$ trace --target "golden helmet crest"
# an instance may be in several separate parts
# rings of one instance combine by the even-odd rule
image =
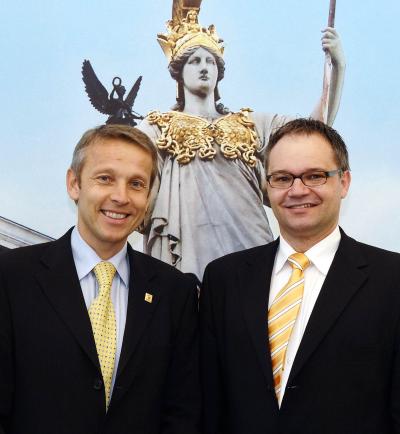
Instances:
[[[196,46],[202,46],[210,49],[222,57],[224,49],[223,45],[223,41],[218,35],[213,24],[207,28],[201,27],[198,22],[199,8],[188,8],[185,15],[181,19],[176,17],[166,22],[167,30],[167,34],[157,34],[157,39],[163,51],[167,58],[169,63],[189,48]]]

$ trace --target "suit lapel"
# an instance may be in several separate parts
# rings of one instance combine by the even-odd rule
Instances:
[[[93,363],[100,370],[96,349],[91,327],[90,321],[77,274],[73,258],[70,241],[71,230],[60,239],[50,244],[48,248],[40,260],[40,265],[36,276],[42,290],[59,316],[69,328],[74,337]]]
[[[117,376],[121,375],[122,372],[126,366],[134,352],[144,332],[149,321],[152,317],[159,301],[160,295],[158,288],[152,284],[154,273],[145,262],[145,258],[143,254],[136,252],[128,245],[128,251],[130,266],[130,276],[127,315],[123,342]],[[147,294],[151,295],[151,299],[145,295]]]
[[[239,285],[239,289],[242,302],[243,311],[249,334],[252,341],[262,370],[265,376],[268,385],[273,388],[273,381],[271,359],[268,341],[268,325],[267,321],[269,293],[272,269],[274,264],[274,260],[279,241],[278,240],[259,248],[256,255],[248,259],[238,271]]]
[[[367,278],[367,274],[365,270],[366,263],[355,241],[347,236],[342,232],[342,238],[313,310],[308,323],[294,362],[290,375],[289,382],[297,375],[312,354],[329,331],[334,325],[339,316]]]

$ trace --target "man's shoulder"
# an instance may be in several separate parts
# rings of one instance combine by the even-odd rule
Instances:
[[[48,242],[26,246],[9,249],[5,251],[1,251],[0,258],[0,263],[11,263],[31,260],[40,257],[43,252],[47,250],[47,248],[55,243],[55,241],[50,241]]]
[[[351,248],[356,249],[369,261],[377,260],[395,264],[399,265],[400,261],[400,253],[398,252],[391,251],[375,246],[362,242],[350,237],[342,232],[342,237],[344,240],[346,248]]]
[[[23,264],[28,264],[33,266],[44,257],[46,256],[52,257],[55,252],[63,250],[68,246],[70,246],[69,240],[70,234],[70,230],[63,236],[57,240],[26,246],[6,250],[0,253],[0,267],[5,271],[11,270],[19,267]]]
[[[277,247],[279,243],[277,239],[271,243],[265,244],[247,249],[231,253],[214,260],[208,265],[206,269],[219,270],[228,269],[232,269],[232,267],[240,266],[242,264],[248,263],[250,264],[254,262],[259,260],[264,257],[270,255],[275,255]]]
[[[400,272],[400,253],[388,250],[378,247],[361,242],[354,240],[359,249],[362,251],[365,256],[370,262],[377,261],[384,263],[390,266],[391,265],[398,267]]]
[[[371,282],[381,282],[377,285],[383,285],[388,291],[390,287],[395,289],[395,293],[400,295],[397,283],[393,286],[391,282],[398,282],[400,279],[400,253],[394,252],[353,239],[342,232],[342,238],[336,254],[336,264],[340,264],[342,270],[346,269],[346,273],[358,272],[357,270],[372,278]],[[382,282],[386,282],[384,285]]]
[[[128,252],[129,256],[133,261],[133,266],[135,269],[135,265],[143,268],[147,274],[150,273],[157,276],[162,278],[165,282],[169,282],[173,283],[180,282],[193,286],[197,283],[195,276],[189,273],[184,273],[172,266],[158,259],[144,253],[134,250],[128,243]]]

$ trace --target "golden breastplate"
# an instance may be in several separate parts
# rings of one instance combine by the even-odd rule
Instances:
[[[158,148],[167,152],[176,158],[180,164],[186,164],[192,161],[196,156],[204,160],[212,160],[216,154],[215,144],[220,148],[222,155],[228,159],[240,159],[251,167],[255,167],[257,160],[256,153],[259,148],[259,143],[254,124],[248,116],[250,109],[242,109],[237,113],[232,113],[210,122],[203,118],[173,111],[164,113],[153,111],[148,114],[147,119],[150,124],[160,127],[161,135],[156,142]]]

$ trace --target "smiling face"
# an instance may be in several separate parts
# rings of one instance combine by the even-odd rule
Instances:
[[[78,212],[78,229],[81,236],[96,252],[103,259],[108,259],[117,253],[124,245],[130,233],[134,231],[143,220],[148,204],[149,187],[152,170],[152,159],[150,154],[140,147],[120,139],[103,139],[95,142],[86,148],[85,160],[79,179],[71,168],[67,173],[67,188],[69,196],[77,202]]]
[[[205,97],[213,93],[217,83],[218,73],[218,68],[214,56],[204,48],[200,47],[187,59],[182,71],[182,76],[185,92],[189,92],[198,96]]]
[[[292,187],[285,189],[272,188],[268,183],[267,192],[273,212],[278,221],[281,234],[290,245],[298,251],[305,251],[324,238],[334,230],[338,223],[341,200],[346,196],[350,183],[350,171],[345,171],[342,176],[336,175],[327,178],[326,184],[311,188],[304,185],[300,179],[295,179]],[[272,149],[269,156],[269,165],[267,169],[268,174],[283,172],[299,175],[310,170],[332,171],[339,168],[333,151],[328,141],[318,133],[313,133],[309,135],[297,134],[283,136]]]

